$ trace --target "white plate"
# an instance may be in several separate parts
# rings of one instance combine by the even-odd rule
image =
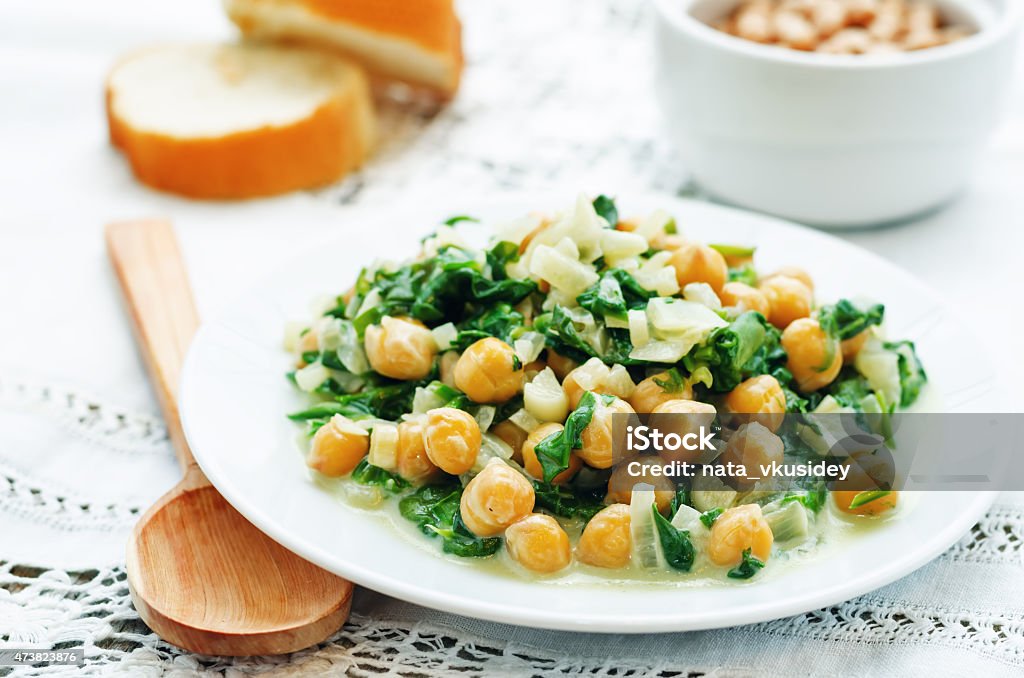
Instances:
[[[900,519],[852,539],[824,555],[770,577],[740,585],[686,587],[568,585],[502,576],[440,555],[387,528],[379,517],[347,506],[312,482],[295,447],[298,428],[284,416],[305,403],[284,378],[290,362],[280,346],[285,321],[308,318],[309,300],[322,293],[340,293],[352,283],[362,265],[376,257],[399,259],[412,255],[421,236],[451,214],[473,214],[492,224],[535,210],[568,208],[572,196],[530,196],[501,199],[478,205],[455,202],[444,206],[382,211],[375,220],[348,226],[334,247],[322,247],[265,279],[197,333],[182,378],[181,411],[188,440],[204,472],[232,505],[268,535],[304,557],[359,584],[414,603],[488,620],[555,629],[612,632],[685,631],[756,622],[800,613],[861,595],[914,571],[954,543],[992,503],[994,493],[924,493]],[[819,299],[861,295],[885,302],[890,336],[914,339],[935,388],[939,389],[947,410],[994,411],[995,385],[992,369],[974,364],[969,375],[961,368],[962,346],[974,344],[933,293],[917,280],[878,257],[831,236],[742,211],[661,196],[620,197],[618,203],[624,214],[642,214],[661,207],[675,214],[683,232],[708,241],[757,244],[759,268],[799,263],[814,275]]]

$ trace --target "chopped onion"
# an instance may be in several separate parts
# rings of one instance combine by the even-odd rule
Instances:
[[[598,276],[593,267],[582,263],[549,246],[541,245],[536,248],[530,263],[530,274],[548,282],[552,286],[574,297],[580,294],[588,287],[597,281]]]
[[[630,359],[669,364],[679,362],[697,343],[676,339],[674,340],[653,340],[640,347],[635,347],[630,353]]]
[[[630,329],[629,320],[617,317],[612,315],[605,316],[605,326],[609,328],[618,329]]]
[[[328,369],[328,374],[341,388],[345,393],[353,393],[359,390],[365,384],[365,380],[360,376],[350,373],[352,372],[330,369]]]
[[[574,260],[578,260],[580,255],[579,250],[573,240],[566,236],[556,243],[553,248],[560,253]]]
[[[283,346],[286,351],[293,353],[297,351],[300,344],[301,338],[304,332],[308,327],[307,323],[296,321],[288,321],[285,326],[283,340]]]
[[[600,243],[606,262],[613,264],[619,260],[639,255],[649,250],[649,244],[643,236],[629,232],[606,229],[600,234]]]
[[[535,376],[533,380],[524,386],[524,405],[527,412],[541,422],[561,422],[566,419],[569,409],[569,403],[565,392],[551,368],[549,366]]]
[[[318,361],[295,371],[295,381],[300,390],[307,392],[312,392],[330,378],[330,372]]]
[[[331,316],[319,318],[316,324],[315,328],[317,335],[317,345],[323,351],[331,351],[336,349],[341,344],[342,336],[341,320]]]
[[[441,225],[436,231],[434,235],[426,239],[423,244],[423,252],[426,257],[431,257],[435,256],[441,248],[450,245],[464,247],[465,243],[455,228],[448,225]]]
[[[478,408],[477,414],[474,417],[481,432],[486,432],[490,427],[496,414],[496,407],[489,405],[483,405]]]
[[[432,329],[431,331],[440,351],[445,351],[450,349],[458,334],[458,330],[453,323],[449,322]]]
[[[705,512],[717,508],[728,508],[733,505],[738,495],[737,491],[727,485],[719,478],[701,475],[694,478],[691,499],[693,505],[698,511]]]
[[[710,309],[717,311],[723,308],[720,299],[709,284],[701,282],[688,283],[683,289],[683,296],[685,300],[701,304]]]
[[[342,321],[338,320],[339,341],[336,351],[337,356],[346,369],[356,376],[370,371],[370,366],[362,344],[353,323],[347,320]]]
[[[650,336],[647,316],[644,310],[637,309],[629,310],[627,315],[628,319],[627,325],[630,332],[630,340],[634,348],[642,347],[650,341]]]
[[[481,443],[481,447],[473,466],[468,473],[474,475],[480,472],[491,460],[496,458],[501,459],[506,462],[511,459],[513,452],[512,448],[506,443],[492,434],[486,433],[482,436]]]
[[[729,324],[713,311],[701,304],[689,301],[669,298],[655,298],[648,301],[647,312],[651,325],[663,335],[671,335],[692,340],[694,344],[699,343],[713,330]]]
[[[606,379],[605,384],[611,392],[622,398],[629,398],[637,386],[630,376],[628,371],[623,365],[617,364],[612,366]]]
[[[520,338],[514,341],[513,346],[515,352],[517,356],[524,365],[534,362],[539,356],[545,345],[545,336],[537,332],[529,331],[523,334]]]
[[[646,289],[652,290],[662,296],[671,296],[677,294],[680,290],[677,280],[675,268],[670,265],[671,253],[667,251],[660,251],[647,260],[634,275],[635,279]]]
[[[398,427],[392,423],[386,422],[374,423],[370,439],[368,462],[373,465],[389,471],[397,470]]]
[[[522,408],[510,415],[509,420],[528,434],[537,428],[542,424],[537,419],[524,408]]]
[[[900,379],[898,354],[885,348],[882,342],[874,337],[870,337],[858,353],[853,366],[867,381],[871,389],[881,394],[886,404],[900,404],[902,389]]]
[[[574,210],[569,218],[565,220],[568,226],[568,231],[565,235],[571,238],[580,250],[580,261],[591,262],[601,256],[600,238],[605,229],[606,222],[598,216],[590,198],[584,194],[580,194],[577,198]]]
[[[422,387],[417,387],[414,394],[412,413],[417,414],[423,414],[433,409],[445,406],[445,401],[432,390]]]
[[[322,293],[315,296],[310,304],[310,312],[312,316],[317,317],[323,316],[326,312],[334,308],[337,304],[337,297],[329,294]]]
[[[616,266],[632,274],[634,274],[640,269],[641,265],[640,259],[637,257],[626,257],[616,261]]]
[[[384,500],[384,496],[380,487],[373,485],[364,485],[353,482],[342,484],[346,502],[358,508],[369,509],[377,508]]]
[[[383,299],[380,292],[377,288],[373,288],[366,296],[355,315],[357,317],[370,310],[377,307],[382,303]]]
[[[654,521],[653,510],[655,503],[655,494],[652,485],[637,482],[633,487],[630,504],[630,526],[632,541],[632,561],[640,567],[647,569],[666,569],[667,565],[657,527]]]
[[[642,236],[649,241],[661,235],[675,231],[676,223],[673,217],[663,210],[657,210],[639,222],[635,231],[637,234]]]
[[[505,223],[497,226],[495,230],[496,238],[500,241],[505,241],[520,245],[527,236],[541,226],[543,221],[539,214],[531,214]]]

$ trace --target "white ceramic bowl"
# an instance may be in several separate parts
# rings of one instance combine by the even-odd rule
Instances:
[[[1012,73],[1014,51],[1024,3],[1013,0],[939,0],[946,17],[973,24],[979,32],[949,45],[908,53],[845,56],[808,53],[750,42],[718,31],[705,23],[725,15],[738,0],[656,0],[656,89],[669,132],[700,186],[719,199],[808,223],[830,227],[861,226],[899,220],[933,208],[953,198],[965,185],[974,161],[995,124]]]

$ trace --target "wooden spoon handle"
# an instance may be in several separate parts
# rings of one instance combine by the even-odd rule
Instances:
[[[199,323],[184,265],[173,229],[169,221],[145,220],[110,224],[106,230],[107,249],[126,299],[135,330],[160,404],[171,441],[181,467],[187,473],[199,470],[185,439],[177,407],[178,383],[186,352]]]

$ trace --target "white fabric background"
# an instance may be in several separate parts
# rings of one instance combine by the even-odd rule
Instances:
[[[107,144],[101,103],[103,76],[116,56],[133,47],[163,41],[220,38],[234,34],[215,1],[185,0],[159,4],[112,0],[7,0],[0,8],[0,643],[85,642],[93,671],[129,675],[233,671],[307,675],[331,667],[366,672],[568,673],[691,671],[725,675],[901,675],[1024,674],[1024,586],[1021,582],[1024,510],[1008,495],[958,547],[919,572],[885,589],[828,610],[752,627],[695,634],[614,638],[501,627],[418,608],[362,591],[353,620],[333,642],[293,657],[223,662],[180,653],[159,642],[138,623],[127,599],[121,562],[125,537],[139,511],[177,481],[177,473],[104,253],[100,229],[108,221],[143,216],[170,216],[178,228],[201,314],[212,314],[262,272],[318,242],[337,239],[377,204],[477,197],[502,190],[680,191],[687,184],[684,163],[663,138],[650,91],[646,3],[641,0],[496,0],[463,4],[469,68],[458,100],[440,113],[415,104],[386,107],[382,149],[362,174],[317,193],[232,205],[189,203],[135,185],[122,159]],[[989,317],[978,348],[999,360],[1012,395],[1006,409],[1021,411],[1024,268],[1019,263],[1024,233],[1024,62],[1007,116],[965,195],[948,209],[911,224],[843,235],[918,274],[956,306],[982,309]]]

